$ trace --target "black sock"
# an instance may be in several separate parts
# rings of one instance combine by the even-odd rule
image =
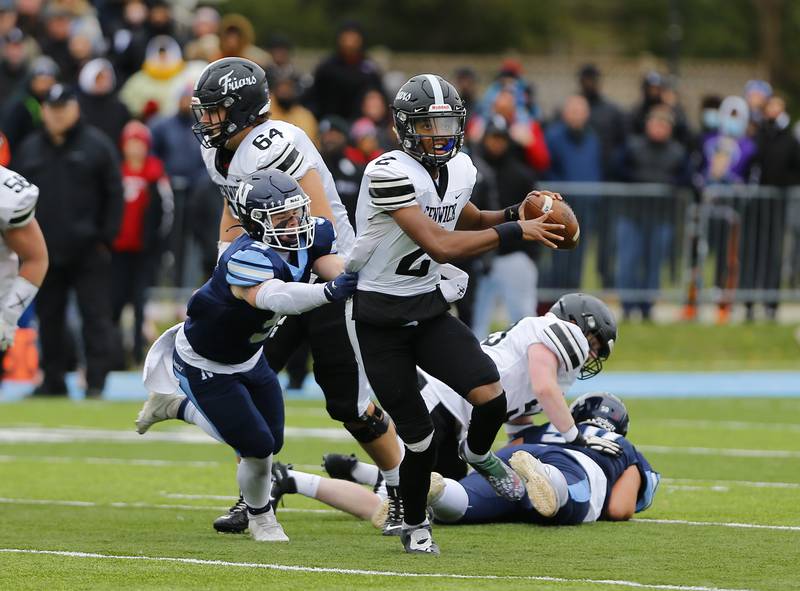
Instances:
[[[477,455],[482,455],[489,452],[499,430],[507,418],[507,404],[505,392],[503,392],[497,397],[481,406],[474,406],[471,415],[471,419],[467,435],[467,444],[471,452]]]
[[[403,502],[404,520],[408,525],[416,525],[422,523],[426,517],[426,503],[428,491],[430,484],[430,475],[436,460],[436,451],[434,446],[430,445],[424,452],[416,452],[406,449],[404,458],[400,466],[400,491]]]

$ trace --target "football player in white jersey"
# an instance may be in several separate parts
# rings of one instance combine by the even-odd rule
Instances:
[[[511,440],[532,424],[531,417],[542,412],[567,443],[583,445],[612,456],[620,454],[620,448],[607,440],[579,437],[575,422],[563,396],[578,379],[587,379],[596,375],[611,352],[617,337],[616,321],[604,302],[590,295],[575,293],[561,297],[543,317],[525,317],[504,331],[494,333],[481,343],[481,348],[495,362],[507,400],[506,417],[506,430]],[[467,474],[467,466],[457,453],[458,441],[463,438],[469,425],[472,406],[443,382],[420,370],[418,378],[422,396],[435,426],[434,445],[437,449],[435,471],[447,478],[458,480]],[[331,476],[374,486],[378,484],[379,472],[376,467],[360,462],[353,456],[326,454],[322,464]],[[378,521],[386,518],[376,515]]]
[[[401,539],[407,553],[438,554],[425,513],[425,499],[435,458],[434,428],[417,384],[416,365],[440,379],[473,404],[470,427],[461,447],[462,456],[492,484],[498,494],[510,499],[521,499],[525,490],[518,476],[492,454],[489,448],[505,418],[506,400],[493,359],[484,353],[468,328],[447,312],[449,307],[440,289],[440,264],[519,244],[523,240],[538,240],[554,248],[561,225],[546,223],[546,215],[536,220],[519,220],[519,206],[496,212],[480,211],[469,202],[477,171],[468,156],[459,151],[463,143],[465,109],[454,87],[440,77],[430,74],[414,76],[400,88],[392,104],[395,127],[402,149],[382,155],[367,166],[360,190],[356,214],[357,238],[347,263],[348,271],[359,272],[359,287],[346,312],[351,341],[378,399],[391,416],[407,449],[400,470],[400,498],[390,501],[404,512]]]
[[[48,255],[46,245],[38,223],[34,217],[39,191],[37,187],[15,172],[0,165],[0,261],[0,351],[4,351],[13,344],[18,321],[37,293],[48,269]]]
[[[346,257],[354,243],[354,233],[337,192],[334,180],[312,142],[301,129],[289,123],[271,120],[269,116],[270,102],[267,80],[263,69],[249,59],[234,57],[217,60],[207,66],[196,83],[192,100],[192,108],[197,122],[193,129],[203,148],[203,157],[209,174],[227,200],[220,223],[219,248],[220,254],[243,232],[236,217],[235,196],[239,181],[260,169],[278,169],[292,176],[311,199],[311,216],[327,218],[335,225],[338,252]],[[342,423],[376,463],[384,470],[388,482],[397,482],[401,453],[394,428],[388,416],[370,401],[370,391],[363,373],[359,371],[344,322],[344,303],[283,319],[264,344],[265,355],[271,368],[279,373],[295,349],[306,339],[310,342],[316,380],[324,392],[329,416]],[[138,430],[144,433],[153,423],[172,417],[167,409],[174,406],[167,397],[155,396],[142,410],[137,421]],[[215,529],[227,532],[243,532],[247,526],[245,506],[241,499],[230,511],[215,522]]]

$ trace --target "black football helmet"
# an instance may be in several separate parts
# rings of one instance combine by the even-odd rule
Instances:
[[[578,379],[587,379],[599,373],[602,369],[602,364],[610,355],[617,337],[617,327],[615,318],[607,305],[597,298],[588,294],[572,293],[563,296],[550,308],[550,312],[562,320],[576,324],[587,338],[593,336],[600,345],[596,356],[590,356],[581,370]]]
[[[408,154],[425,165],[439,168],[456,155],[463,145],[466,110],[459,95],[454,86],[439,76],[430,74],[421,74],[411,78],[400,88],[391,106],[395,129],[403,150]],[[423,138],[430,138],[433,145],[429,151],[422,142]]]
[[[240,223],[250,237],[277,249],[300,251],[308,248],[313,244],[316,222],[310,214],[310,199],[292,176],[275,169],[262,169],[246,177],[239,183],[234,201]]]
[[[192,109],[196,122],[192,128],[195,135],[202,145],[207,148],[224,146],[225,142],[238,132],[254,123],[260,115],[268,112],[270,107],[269,91],[265,71],[253,61],[238,57],[230,57],[216,60],[205,68],[198,79],[193,92]]]
[[[581,396],[570,405],[570,411],[576,424],[590,424],[606,430],[616,432],[623,436],[627,434],[629,423],[629,416],[625,404],[615,395],[605,392],[591,392]]]

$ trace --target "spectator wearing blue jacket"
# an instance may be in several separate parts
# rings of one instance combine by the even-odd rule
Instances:
[[[580,95],[572,95],[567,98],[563,106],[560,119],[549,125],[545,132],[546,143],[551,157],[547,178],[554,181],[579,182],[599,182],[603,180],[603,164],[600,138],[589,125],[590,109],[587,99]],[[580,287],[586,241],[591,236],[596,226],[595,219],[597,197],[589,195],[575,195],[570,197],[570,204],[581,223],[582,238],[574,250],[560,253],[556,256],[550,256],[550,264],[543,273],[541,284],[548,287],[574,291]]]

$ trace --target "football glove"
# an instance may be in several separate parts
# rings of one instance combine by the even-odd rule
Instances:
[[[576,446],[587,447],[593,450],[615,457],[622,455],[623,451],[621,446],[614,441],[596,436],[591,436],[585,437],[580,433],[578,433],[577,437],[568,443]]]
[[[324,295],[329,302],[338,302],[346,299],[354,294],[357,287],[358,277],[358,273],[342,273],[333,280],[326,283],[324,289]]]
[[[17,327],[16,323],[11,323],[0,317],[0,351],[6,351],[13,343]]]

